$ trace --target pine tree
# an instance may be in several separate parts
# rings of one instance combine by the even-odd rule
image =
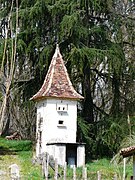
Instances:
[[[20,126],[24,129],[25,125],[29,127],[28,123],[24,122],[24,114],[27,114],[27,122],[31,122],[30,119],[34,108],[33,104],[29,102],[29,98],[40,88],[42,84],[53,54],[56,43],[59,43],[60,48],[71,79],[76,88],[86,99],[81,103],[82,107],[79,115],[90,125],[89,136],[91,139],[91,143],[95,149],[100,142],[100,152],[104,152],[108,147],[108,154],[114,153],[117,149],[122,138],[128,133],[126,129],[127,123],[126,119],[128,114],[133,116],[135,108],[134,106],[135,102],[134,90],[135,88],[134,81],[135,77],[134,68],[134,49],[135,45],[134,38],[134,1],[106,0],[108,1],[100,0],[35,0],[31,1],[27,0],[21,0],[18,5],[19,9],[18,20],[17,49],[16,62],[14,73],[15,78],[11,85],[16,89],[14,96],[14,104],[19,110],[19,116],[15,118]],[[11,6],[11,2],[3,0],[1,4],[1,12],[0,16],[1,30],[1,35],[0,44],[2,45],[0,49],[0,58],[2,56],[4,41],[6,32],[3,28],[5,27],[7,14],[9,13]],[[16,22],[15,15],[15,1],[14,3],[12,17],[12,27],[15,33],[15,26]],[[112,140],[112,136],[119,139],[116,146]],[[28,106],[32,111],[25,111]],[[86,127],[80,124],[80,129]],[[2,65],[2,60],[0,65],[5,67],[6,63]],[[126,131],[125,135],[121,130]],[[9,41],[13,39],[9,36]],[[26,128],[27,133],[30,128]],[[110,144],[111,140],[114,144]],[[22,120],[18,121],[19,117]]]

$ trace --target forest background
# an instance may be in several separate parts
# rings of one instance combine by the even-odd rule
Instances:
[[[106,156],[111,157],[120,149],[122,141],[127,145],[131,145],[131,141],[134,137],[135,127],[135,2],[132,0],[19,0],[0,0],[0,93],[0,135],[4,136],[13,131],[19,131],[23,139],[35,139],[36,112],[35,103],[29,100],[39,89],[43,82],[55,49],[57,43],[58,43],[70,77],[75,89],[86,98],[78,104],[78,142],[86,142],[86,151],[87,157],[94,158]]]

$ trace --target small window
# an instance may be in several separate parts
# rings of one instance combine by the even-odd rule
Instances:
[[[63,120],[59,120],[58,123],[59,125],[63,125],[64,123],[64,121]]]
[[[68,108],[68,104],[56,104],[56,110],[59,111],[63,112],[67,112]]]

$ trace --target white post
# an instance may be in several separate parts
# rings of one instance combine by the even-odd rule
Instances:
[[[83,180],[87,180],[87,168],[85,167],[83,167],[83,173],[82,171],[83,174],[82,180],[83,178]]]
[[[58,178],[58,166],[57,159],[55,159],[55,174],[54,179],[57,180]]]
[[[126,170],[126,158],[124,158],[123,161],[123,180],[125,180]]]
[[[98,179],[99,180],[101,180],[101,175],[100,171],[97,171]]]
[[[42,176],[44,177],[45,176],[44,171],[44,157],[42,160]]]
[[[67,166],[67,162],[65,162],[64,167],[64,180],[66,180],[66,172]]]
[[[76,180],[76,166],[74,164],[73,169],[73,180]]]
[[[48,180],[48,176],[49,166],[49,156],[50,155],[46,154],[45,163],[45,179]]]
[[[135,155],[133,155],[133,180],[135,180]]]

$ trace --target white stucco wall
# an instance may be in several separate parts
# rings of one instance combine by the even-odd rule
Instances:
[[[81,167],[81,166],[85,165],[85,145],[78,145],[77,150],[77,167]]]
[[[54,157],[58,160],[58,164],[62,166],[64,166],[66,159],[66,146],[64,145],[56,145],[55,148],[55,156]]]
[[[55,143],[57,144],[49,144],[45,147],[47,147],[46,149],[50,156],[53,156],[54,160],[57,159],[59,165],[64,166],[64,165],[66,161],[66,151],[67,151],[66,146],[68,145],[64,144],[59,144]],[[77,162],[76,166],[79,167],[81,167],[85,165],[85,145],[79,144],[77,144],[77,157],[76,162]],[[68,158],[67,162],[70,167],[74,167],[72,166],[75,165],[75,154],[72,154],[72,156],[68,156],[67,158]],[[71,151],[72,153],[72,148]],[[70,145],[71,147],[71,144]]]
[[[43,141],[44,137],[43,139],[44,125],[44,112],[46,105],[47,101],[45,100],[43,101],[41,101],[37,103],[37,115],[36,130],[36,143],[37,141],[36,146],[36,156],[37,156],[41,153],[43,152],[43,148],[44,140]],[[41,136],[41,147],[40,149],[39,140],[40,142],[39,137],[40,137],[39,130],[39,122],[42,117],[43,120],[41,128],[40,126]]]
[[[57,160],[59,165],[64,166],[66,159],[66,145],[62,144],[53,144],[55,145],[52,144],[50,145],[45,146],[48,148],[46,148],[48,153],[49,153],[50,157],[52,155],[55,161],[56,158]]]
[[[41,153],[46,151],[46,144],[49,143],[61,142],[64,143],[76,143],[76,139],[77,121],[77,101],[67,100],[51,99],[47,99],[37,103],[37,135],[39,131],[38,128],[38,122],[40,118],[43,118],[42,138],[42,146]],[[36,152],[37,157],[39,153],[39,141],[37,141]],[[64,111],[63,109],[64,107]]]

